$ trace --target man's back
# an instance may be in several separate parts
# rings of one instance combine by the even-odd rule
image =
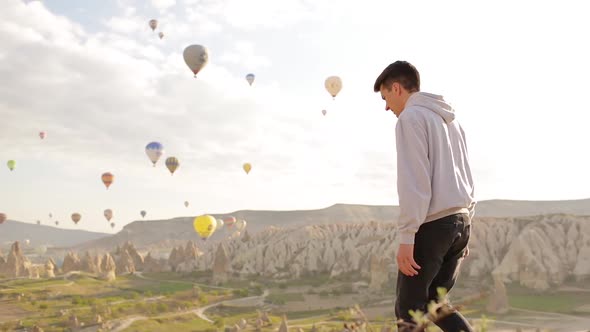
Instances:
[[[422,92],[416,92],[410,96],[403,112],[399,117],[396,127],[398,175],[398,193],[400,200],[400,232],[405,227],[409,227],[415,232],[422,223],[438,219],[456,213],[469,213],[472,218],[475,202],[473,181],[468,159],[465,133],[456,119],[453,108],[439,96]]]

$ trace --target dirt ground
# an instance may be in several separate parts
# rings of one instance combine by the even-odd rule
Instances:
[[[0,322],[15,320],[25,318],[31,314],[27,311],[12,305],[5,301],[0,301]]]

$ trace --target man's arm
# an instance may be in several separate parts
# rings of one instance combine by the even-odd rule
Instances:
[[[428,155],[428,139],[424,121],[418,112],[408,109],[400,117],[396,126],[397,173],[397,182],[400,210],[398,228],[401,244],[413,244],[415,233],[426,218],[431,198],[431,178],[430,161]]]

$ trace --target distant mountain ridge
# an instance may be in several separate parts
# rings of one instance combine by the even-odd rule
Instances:
[[[229,213],[210,213],[216,218],[223,218],[229,216],[233,216],[239,219],[245,219],[248,223],[247,229],[249,233],[254,234],[271,226],[286,227],[333,224],[371,222],[396,222],[399,215],[399,206],[340,204],[335,204],[326,208],[313,210],[270,211],[242,210]],[[180,217],[166,220],[143,220],[135,221],[125,226],[122,231],[114,235],[94,240],[75,246],[74,250],[107,249],[122,245],[128,241],[132,241],[139,249],[153,248],[168,248],[185,243],[189,240],[199,240],[192,227],[192,217]],[[579,200],[553,201],[495,200],[482,201],[477,204],[476,211],[476,219],[480,217],[496,217],[503,218],[533,216],[558,213],[583,216],[590,216],[590,198]],[[214,242],[228,235],[224,228],[211,237],[207,242]]]
[[[14,241],[18,241],[22,243],[27,239],[36,247],[42,245],[48,246],[71,247],[85,242],[103,238],[111,234],[79,230],[64,229],[46,225],[40,225],[10,220],[8,220],[0,226],[0,247],[9,247]]]

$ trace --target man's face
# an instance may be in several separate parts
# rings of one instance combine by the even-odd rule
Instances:
[[[380,92],[382,98],[385,102],[385,111],[392,111],[398,118],[401,113],[403,109],[403,102],[401,96],[401,87],[399,83],[395,82],[387,86],[384,84],[381,85]]]

